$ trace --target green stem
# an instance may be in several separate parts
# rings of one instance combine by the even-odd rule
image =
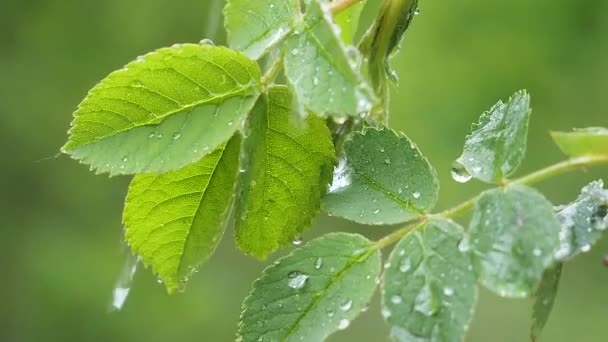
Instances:
[[[266,72],[263,76],[261,82],[264,88],[270,87],[282,69],[284,56],[282,53],[280,56],[273,61],[273,63]]]
[[[531,185],[542,181],[557,175],[580,168],[593,165],[608,164],[608,155],[606,156],[586,156],[573,158],[560,162],[539,170],[517,179],[506,182],[500,186],[507,186],[511,184]],[[399,241],[399,240],[412,231],[422,226],[434,217],[449,218],[457,217],[472,209],[481,195],[478,195],[438,214],[423,216],[416,221],[407,225],[402,228],[397,230],[377,241],[374,247],[381,249]]]
[[[331,12],[335,15],[347,9],[352,6],[353,6],[362,1],[363,0],[336,0],[331,3],[330,8]]]

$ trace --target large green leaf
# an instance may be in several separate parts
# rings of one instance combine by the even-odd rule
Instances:
[[[108,172],[112,175],[170,171],[194,162],[211,152],[224,143],[237,131],[256,100],[260,73],[258,66],[239,53],[223,48],[210,45],[185,44],[161,49],[139,58],[122,69],[111,74],[91,90],[74,115],[69,141],[61,150],[100,172]]]
[[[347,48],[341,40],[325,3],[321,4],[319,0],[311,0],[302,22],[295,33],[289,38],[285,46],[285,73],[288,79],[293,86],[300,102],[305,108],[316,114],[321,115],[353,116],[365,114],[371,109],[375,99],[369,87],[359,74],[357,62],[360,58],[358,51],[352,47]]]
[[[245,299],[237,340],[248,341],[321,341],[337,330],[347,328],[350,323],[368,303],[376,287],[381,270],[380,252],[373,248],[372,243],[360,235],[341,233],[331,233],[300,247],[265,270],[261,278],[254,283],[251,295]]]
[[[554,214],[552,205],[542,195],[532,188],[519,185],[485,191],[476,203],[469,231],[469,240],[460,245],[465,250],[469,243],[472,248],[474,265],[482,283],[489,289],[502,296],[518,298],[527,297],[537,286],[545,269],[553,262],[553,257],[559,245],[558,237],[560,226],[559,222]]]
[[[577,129],[572,132],[552,132],[553,139],[562,151],[569,156],[598,155],[608,156],[608,128],[598,127],[590,127],[592,128]]]
[[[225,25],[229,43],[231,48],[241,51],[250,58],[256,60],[263,56],[269,49],[291,33],[295,21],[298,17],[300,13],[299,4],[299,0],[228,0],[224,11],[225,19]]]
[[[597,242],[602,236],[608,227],[608,190],[604,189],[602,180],[597,180],[584,187],[577,200],[569,204],[558,208],[557,215],[561,223],[561,230],[559,235],[560,243],[560,247],[556,253],[555,258],[561,261],[569,260],[582,252],[588,252],[593,244]]]
[[[462,341],[472,316],[477,295],[477,281],[473,268],[470,253],[458,250],[458,244],[463,237],[463,228],[453,222],[441,219],[432,220],[420,229],[409,234],[399,242],[391,254],[384,276],[382,302],[383,300],[383,316],[391,326],[391,334],[396,341]]]
[[[331,170],[335,162],[334,150],[330,133],[322,120],[314,116],[302,119],[293,114],[292,103],[292,95],[286,87],[272,87],[267,96],[261,97],[250,116],[245,143],[243,169],[236,211],[236,237],[239,248],[245,252],[264,258],[279,247],[290,243],[307,228],[320,209],[320,201],[331,179]]]
[[[546,270],[541,281],[540,285],[535,294],[535,301],[533,307],[531,332],[530,332],[532,341],[535,341],[540,335],[550,316],[557,295],[559,283],[561,276],[562,268],[563,264],[558,264]]]
[[[506,104],[500,101],[487,112],[482,115],[478,124],[474,127],[472,132],[466,139],[463,155],[456,161],[456,169],[463,168],[472,176],[483,181],[491,183],[499,183],[515,171],[523,159],[526,151],[528,128],[530,112],[530,98],[526,91],[519,91],[513,95]]]
[[[241,139],[238,133],[230,141],[199,161],[181,169],[160,175],[152,174],[137,175],[131,183],[126,200],[123,219],[126,231],[126,238],[133,251],[142,257],[144,264],[152,266],[154,270],[164,282],[169,292],[182,288],[193,271],[213,253],[224,231],[226,222],[234,197],[233,193],[239,166],[239,155]]]
[[[399,134],[387,128],[368,127],[356,133],[344,145],[344,155],[335,171],[333,181],[328,193],[323,200],[323,207],[328,214],[365,224],[392,224],[405,222],[418,218],[433,207],[437,199],[439,187],[436,173],[426,158],[424,158],[416,145],[403,134]]]

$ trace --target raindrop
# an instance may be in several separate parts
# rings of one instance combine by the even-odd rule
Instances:
[[[454,294],[454,290],[450,287],[445,287],[443,290],[444,295],[448,296],[452,296]]]
[[[155,134],[157,133],[153,132],[149,134],[148,137],[149,138],[151,139],[155,137],[157,135]]]
[[[347,299],[345,302],[340,305],[340,309],[343,311],[347,311],[351,309],[353,303],[351,299]]]
[[[350,321],[347,319],[342,319],[339,323],[337,328],[340,330],[345,330],[350,325]]]
[[[411,267],[411,260],[408,258],[407,258],[403,260],[399,268],[400,271],[403,272],[407,272]]]
[[[458,247],[459,251],[464,253],[469,251],[470,247],[468,237],[467,239],[466,237],[459,241]]]
[[[398,188],[398,194],[402,194],[403,193],[403,189],[402,188]]]
[[[316,259],[314,265],[315,269],[319,270],[322,266],[323,261],[320,257]]]
[[[301,238],[295,238],[297,239],[293,240],[293,242],[292,242],[294,246],[300,246],[302,243],[303,242]]]
[[[378,208],[374,210],[373,213],[374,214],[379,214],[380,213],[380,209]]]
[[[472,177],[463,165],[458,162],[454,162],[454,163],[451,169],[451,177],[457,182],[461,183],[465,183],[471,180]]]
[[[295,271],[288,274],[288,286],[294,289],[300,289],[304,287],[309,277],[308,275],[297,271]]]
[[[228,121],[228,126],[232,126],[233,124],[233,120],[229,120],[231,121]]]
[[[176,133],[173,134],[173,139],[176,140],[180,139],[181,135],[181,134],[176,132]]]
[[[381,312],[382,316],[386,319],[390,317],[391,317],[392,313],[389,309],[384,307],[385,308],[382,308]]]
[[[385,164],[389,165],[391,162],[390,158],[387,158],[384,160]]]
[[[334,170],[333,179],[328,191],[331,193],[334,193],[349,186],[352,182],[350,168],[348,167],[347,160],[343,158],[340,158],[338,164]]]
[[[313,85],[317,86],[318,84],[319,86],[319,82],[320,82],[318,77],[315,76],[313,79]]]
[[[158,133],[156,136],[157,139],[162,139],[163,138],[163,134],[162,133]]]
[[[123,163],[124,162],[127,162],[128,161],[128,157],[126,156],[125,156],[121,159]]]
[[[397,295],[393,295],[391,298],[391,302],[394,304],[398,304],[402,303],[402,297]]]
[[[419,199],[421,197],[421,193],[419,192],[415,192],[412,194],[415,199]]]
[[[291,52],[291,53],[293,56],[297,56],[299,52],[297,51],[299,50],[294,48]]]
[[[125,263],[121,272],[118,278],[114,289],[113,290],[112,295],[111,310],[120,310],[122,309],[130,291],[131,286],[140,258],[133,255],[129,253],[126,258]]]
[[[327,312],[327,316],[329,317],[333,317],[335,314],[336,313],[332,310],[328,310]]]
[[[542,253],[540,249],[536,248],[533,251],[533,255],[539,257],[537,256],[541,256]]]
[[[414,15],[419,15],[421,12],[419,8],[416,8],[415,12],[414,10]]]
[[[591,245],[589,244],[585,245],[584,245],[580,247],[580,250],[584,253],[589,252],[591,248]]]
[[[208,45],[215,46],[215,43],[210,39],[207,38],[200,40],[199,44],[202,45]]]

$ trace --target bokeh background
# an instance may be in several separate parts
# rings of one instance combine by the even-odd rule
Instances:
[[[131,294],[122,312],[108,312],[112,290],[127,254],[121,243],[121,208],[129,179],[94,176],[86,167],[56,154],[65,139],[72,112],[91,86],[112,71],[145,52],[178,42],[196,42],[207,36],[221,43],[221,0],[1,0],[0,5],[0,145],[4,152],[0,154],[0,266],[0,341],[232,341],[242,300],[247,294],[251,283],[267,264],[237,253],[229,231],[215,256],[192,280],[185,293],[169,296],[148,270],[140,269],[135,276]],[[520,0],[502,1],[461,0],[421,1],[421,14],[415,20],[400,54],[392,61],[402,79],[392,103],[392,124],[415,140],[437,168],[442,184],[439,209],[453,205],[484,188],[480,183],[458,184],[449,177],[450,163],[460,154],[464,136],[478,116],[497,100],[525,87],[532,94],[534,113],[532,118],[528,156],[519,173],[524,173],[563,158],[548,136],[548,130],[608,124],[608,0]],[[607,238],[590,252],[567,265],[556,307],[542,341],[608,342],[608,271],[600,260],[608,250]],[[503,300],[482,289],[475,319],[467,341],[527,341],[531,300]],[[345,331],[331,336],[330,341],[384,341],[389,332],[380,318],[377,297],[374,305]],[[608,168],[599,168],[546,181],[538,187],[555,203],[568,202],[587,181],[603,177],[608,182]],[[392,228],[355,226],[337,219],[320,217],[305,241],[329,231],[360,232],[374,239],[388,233]],[[372,1],[365,15],[371,17],[377,1]]]

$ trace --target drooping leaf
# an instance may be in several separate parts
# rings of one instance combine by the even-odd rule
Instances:
[[[570,156],[599,155],[608,156],[608,128],[598,127],[590,127],[592,128],[576,129],[572,132],[551,132],[554,141],[565,154]]]
[[[552,263],[554,254],[559,246],[558,236],[560,227],[559,222],[554,214],[552,205],[542,195],[532,188],[519,185],[513,185],[505,188],[495,189],[484,192],[476,203],[469,231],[469,243],[472,247],[474,266],[479,275],[481,283],[494,292],[504,297],[520,298],[527,297],[537,286],[545,269]]]
[[[341,40],[327,8],[327,4],[321,0],[311,0],[304,17],[303,21],[285,45],[285,73],[289,81],[293,86],[300,102],[306,109],[318,115],[355,116],[367,113],[371,108],[375,99],[368,85],[358,73],[357,61],[360,57],[358,51],[353,48],[347,48]]]
[[[257,60],[270,50],[270,48],[279,42],[291,32],[294,25],[294,22],[300,13],[299,4],[299,0],[228,0],[224,12],[226,30],[230,47],[242,52],[251,59]]]
[[[257,98],[260,71],[257,65],[242,55],[229,49],[207,45],[184,44],[158,50],[140,58],[118,71],[111,74],[91,90],[75,112],[69,140],[61,150],[100,172],[108,172],[112,175],[170,171],[197,161],[223,144],[236,132]]]
[[[320,118],[313,116],[302,119],[292,115],[292,95],[286,87],[272,87],[267,96],[261,97],[250,116],[244,148],[245,161],[242,166],[243,170],[236,210],[236,237],[239,248],[245,252],[263,258],[279,247],[290,243],[307,228],[320,210],[320,201],[331,178],[331,170],[336,162],[330,132]]]
[[[526,91],[519,91],[513,95],[506,104],[500,101],[487,112],[482,115],[478,124],[474,126],[472,133],[466,139],[463,155],[455,162],[465,168],[469,174],[476,178],[489,183],[499,183],[514,172],[523,160],[526,150],[529,118],[531,110],[529,106],[530,98]]]
[[[567,205],[558,208],[557,215],[561,223],[561,230],[559,236],[560,242],[560,246],[555,255],[556,259],[562,261],[570,260],[575,256],[583,252],[588,252],[593,244],[599,240],[608,226],[608,190],[603,188],[603,182],[599,180],[591,183],[582,189],[582,191],[577,200]]]
[[[376,128],[368,127],[356,133],[343,145],[345,153],[335,171],[333,181],[328,193],[323,200],[323,207],[329,214],[364,224],[392,224],[406,222],[417,218],[432,208],[436,202],[439,188],[436,172],[414,143],[403,134],[399,134],[387,128]]]
[[[125,204],[123,219],[126,231],[126,238],[133,251],[142,257],[144,264],[151,265],[164,283],[170,293],[178,289],[182,289],[191,273],[213,253],[222,236],[233,200],[233,193],[238,172],[241,139],[237,133],[230,141],[199,161],[180,169],[160,175],[152,174],[137,175],[131,182]]]
[[[261,278],[254,283],[251,295],[245,299],[237,339],[247,342],[264,341],[321,341],[336,330],[345,329],[370,300],[377,285],[377,279],[381,273],[380,254],[370,241],[359,235],[340,233],[332,233],[312,241],[283,258],[265,270]]]
[[[340,35],[343,42],[347,45],[352,45],[359,26],[359,20],[364,6],[367,1],[362,1],[357,3],[335,15],[334,16],[334,20],[340,29]]]
[[[459,250],[458,243],[463,239],[463,228],[453,222],[441,219],[432,220],[423,227],[405,236],[396,246],[388,260],[389,267],[385,269],[382,298],[384,319],[391,325],[391,334],[395,341],[462,341],[472,316],[477,295],[477,281],[473,268],[470,254]]]
[[[531,339],[533,342],[537,340],[547,322],[552,310],[556,298],[563,265],[560,263],[546,270],[542,278],[540,285],[535,294],[535,301],[533,307],[531,334]]]

